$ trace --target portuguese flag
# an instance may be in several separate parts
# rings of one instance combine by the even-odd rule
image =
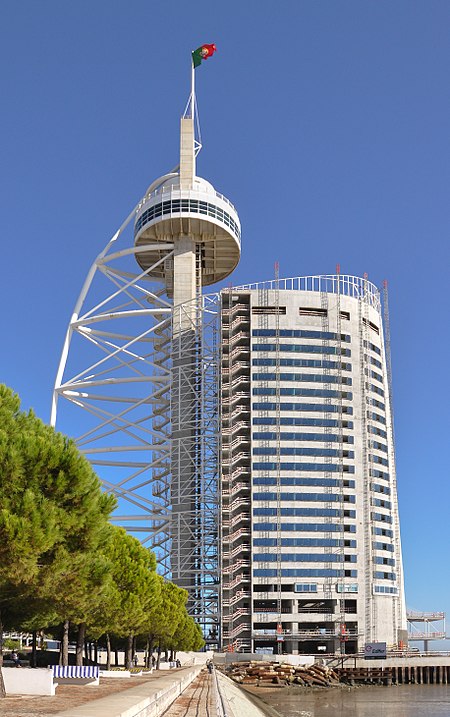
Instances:
[[[202,63],[202,60],[206,59],[212,56],[217,49],[215,44],[204,44],[192,52],[193,67],[196,68]]]

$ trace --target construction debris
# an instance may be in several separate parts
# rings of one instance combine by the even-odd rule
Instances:
[[[294,665],[283,663],[264,661],[252,661],[248,662],[233,662],[227,670],[228,676],[239,684],[261,686],[281,686],[298,685],[308,687],[326,687],[337,686],[340,682],[339,677],[333,669],[318,664],[308,665]]]

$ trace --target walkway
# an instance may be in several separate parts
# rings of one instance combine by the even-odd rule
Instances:
[[[214,696],[213,677],[204,669],[193,682],[186,688],[181,696],[163,713],[164,717],[217,717],[217,711]]]

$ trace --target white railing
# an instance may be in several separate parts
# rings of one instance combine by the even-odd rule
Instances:
[[[264,289],[271,290],[290,290],[320,292],[337,294],[338,290],[341,296],[346,296],[358,299],[362,298],[367,299],[368,303],[379,312],[381,311],[380,293],[378,288],[371,282],[364,278],[348,275],[319,275],[315,276],[297,277],[277,279],[232,287],[234,291],[258,290]]]

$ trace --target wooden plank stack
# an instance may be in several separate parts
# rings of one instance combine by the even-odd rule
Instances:
[[[311,687],[329,687],[339,685],[339,678],[335,671],[331,668],[316,664],[312,665],[294,665],[269,661],[252,661],[248,662],[236,662],[232,663],[227,673],[236,683],[260,686],[284,686],[295,685]]]

